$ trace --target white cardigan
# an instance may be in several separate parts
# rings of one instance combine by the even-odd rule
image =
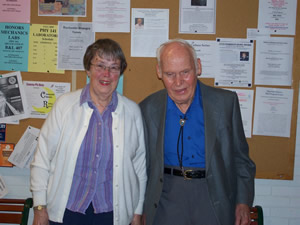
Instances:
[[[78,154],[82,142],[85,136],[93,110],[85,103],[80,106],[80,101],[81,89],[74,92],[66,94],[57,99],[42,128],[39,137],[37,149],[31,167],[31,190],[33,194],[34,206],[39,205],[47,205],[47,209],[50,220],[56,222],[62,222],[70,191]],[[134,214],[142,214],[145,190],[147,180],[145,160],[145,149],[143,125],[141,113],[137,104],[123,96],[118,94],[118,104],[116,110],[112,113],[113,157],[113,189],[114,225],[128,225],[131,221]]]

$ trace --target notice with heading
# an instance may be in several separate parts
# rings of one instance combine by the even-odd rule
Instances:
[[[156,49],[163,43],[168,41],[169,29],[169,9],[160,9],[138,8],[133,8],[132,11],[131,37],[131,57],[156,57]]]
[[[246,39],[231,39],[223,38],[221,39],[217,39],[217,44],[216,49],[217,55],[216,59],[217,63],[216,68],[215,82],[215,86],[243,87],[252,87],[252,79],[253,57],[253,41]]]
[[[290,137],[290,132],[292,111],[293,91],[292,89],[266,88],[261,87],[257,87],[256,89],[255,108],[254,117],[253,134],[256,135],[272,136],[285,137]]]
[[[292,80],[292,74],[293,52],[293,45],[294,39],[286,37],[274,37],[266,39],[257,39],[256,44],[256,52],[255,75],[255,85],[270,85],[287,86],[291,86]]]
[[[179,33],[202,34],[215,34],[216,30],[216,0],[189,0],[191,1],[184,0],[180,0],[179,23]]]

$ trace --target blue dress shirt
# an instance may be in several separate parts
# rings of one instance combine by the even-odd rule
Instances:
[[[199,82],[197,82],[194,98],[189,108],[185,115],[180,111],[172,99],[168,95],[167,100],[167,107],[165,127],[164,146],[164,162],[166,166],[180,166],[177,151],[177,142],[179,134],[180,128],[180,119],[185,117],[186,121],[183,129],[183,154],[182,161],[183,167],[188,167],[205,168],[205,137],[204,120],[202,99]],[[181,156],[182,148],[181,137],[178,145],[179,149],[179,157]]]

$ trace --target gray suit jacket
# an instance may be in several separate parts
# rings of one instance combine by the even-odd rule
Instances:
[[[233,92],[215,88],[205,85],[199,81],[203,102],[205,129],[206,172],[206,178],[211,202],[221,225],[230,225],[234,224],[235,218],[235,207],[237,203],[242,203],[252,206],[254,195],[254,189],[255,165],[248,156],[248,145],[244,133],[237,95]],[[145,133],[147,153],[147,165],[148,181],[144,206],[144,212],[146,216],[147,225],[152,225],[153,221],[160,198],[162,190],[164,174],[164,133],[166,112],[167,90],[161,90],[151,95],[141,102],[140,105],[144,119]],[[187,193],[187,197],[191,197],[191,193]]]

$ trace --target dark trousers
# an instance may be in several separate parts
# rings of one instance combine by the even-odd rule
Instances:
[[[50,221],[50,225],[113,225],[113,211],[105,213],[94,214],[94,209],[93,209],[92,202],[84,214],[76,212],[73,212],[67,209],[65,211],[63,219],[63,223],[59,223]]]
[[[198,179],[186,180],[182,177],[164,174],[164,179],[163,190],[157,210],[154,221],[153,225],[220,225],[214,211],[213,207],[210,202],[207,184],[206,179]]]

